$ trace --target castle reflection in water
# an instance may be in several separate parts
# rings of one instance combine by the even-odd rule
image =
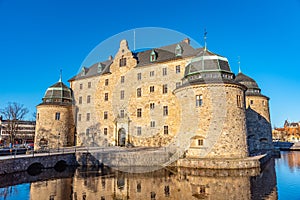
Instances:
[[[210,170],[179,168],[157,170],[153,172],[141,173],[127,173],[109,168],[95,169],[81,169],[67,170],[63,172],[56,172],[57,177],[53,179],[53,171],[48,180],[32,182],[30,186],[30,200],[37,200],[43,199],[50,200],[63,200],[67,199],[80,200],[121,200],[125,199],[144,200],[175,199],[181,200],[182,199],[211,199],[215,200],[222,199],[241,199],[245,200],[250,199],[277,199],[276,177],[274,165],[274,160],[271,160],[264,168],[262,172],[257,171],[257,169],[245,170]]]

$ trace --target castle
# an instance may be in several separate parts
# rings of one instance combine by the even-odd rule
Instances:
[[[192,48],[189,38],[172,45],[136,52],[131,51],[126,40],[121,40],[119,49],[114,57],[110,56],[108,60],[96,63],[89,67],[83,67],[79,73],[69,80],[70,88],[63,84],[61,80],[47,89],[42,103],[37,106],[35,149],[47,147],[54,148],[73,145],[86,146],[157,147],[167,146],[176,148],[188,158],[232,158],[241,159],[270,152],[273,150],[269,108],[269,98],[262,94],[255,80],[240,72],[236,76],[231,70],[227,58],[209,51],[206,47],[202,48]]]

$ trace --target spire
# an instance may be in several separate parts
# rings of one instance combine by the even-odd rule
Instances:
[[[239,69],[238,73],[242,73],[240,63],[240,56],[238,56],[238,65]]]
[[[207,49],[207,41],[206,43],[207,37],[207,32],[205,27],[204,32],[204,51],[208,50]]]
[[[60,69],[60,75],[59,82],[62,82],[62,69]]]
[[[133,32],[134,36],[134,42],[133,40],[134,44],[134,52],[136,49],[136,33],[134,28]]]

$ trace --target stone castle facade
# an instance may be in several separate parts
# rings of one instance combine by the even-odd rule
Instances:
[[[79,74],[70,79],[70,89],[61,83],[61,89],[59,90],[52,86],[47,90],[42,104],[37,106],[37,113],[36,144],[41,143],[43,137],[51,147],[76,145],[81,146],[120,146],[167,147],[179,149],[180,154],[190,158],[245,158],[249,156],[268,152],[272,150],[272,140],[269,109],[269,98],[261,94],[261,90],[255,81],[242,73],[234,74],[231,70],[227,58],[211,52],[205,48],[193,48],[188,38],[175,44],[138,52],[130,51],[126,40],[122,40],[118,51],[114,57],[110,56],[107,61],[96,63],[89,67],[83,67]],[[48,90],[53,91],[69,91],[61,94],[58,99],[48,94]],[[61,117],[58,121],[56,116],[59,112]],[[50,138],[51,133],[56,137]]]

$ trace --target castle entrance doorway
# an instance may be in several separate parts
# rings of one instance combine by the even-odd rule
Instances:
[[[118,132],[118,146],[125,146],[126,138],[126,130],[124,128],[120,128]]]

